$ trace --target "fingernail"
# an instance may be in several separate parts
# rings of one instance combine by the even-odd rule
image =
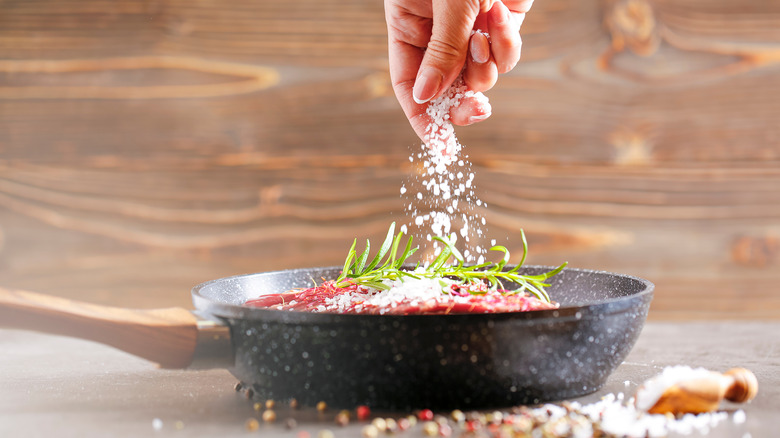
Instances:
[[[488,40],[484,34],[479,33],[475,33],[470,40],[470,51],[473,61],[477,63],[482,64],[488,61],[489,57],[490,49]]]
[[[487,113],[487,114],[471,116],[466,120],[469,125],[480,122],[485,120],[491,116],[491,113]]]
[[[413,90],[413,98],[417,104],[423,104],[431,100],[439,90],[443,79],[441,74],[433,68],[425,68],[417,77]]]

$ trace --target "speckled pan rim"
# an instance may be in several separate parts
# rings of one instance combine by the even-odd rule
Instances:
[[[212,280],[196,285],[191,291],[194,304],[198,312],[204,316],[222,319],[243,319],[306,324],[322,324],[364,321],[380,323],[392,323],[398,321],[423,323],[443,320],[454,323],[477,320],[500,321],[508,319],[536,324],[541,323],[563,323],[568,321],[595,318],[602,318],[608,315],[630,311],[650,302],[653,296],[654,284],[648,280],[627,274],[618,274],[604,271],[575,268],[565,268],[566,272],[574,273],[604,275],[638,282],[645,287],[638,292],[625,296],[596,301],[578,306],[568,306],[555,309],[520,312],[432,315],[381,315],[317,313],[275,310],[243,306],[213,300],[201,294],[201,290],[218,283],[224,283],[255,276],[276,275],[305,275],[309,279],[311,271],[338,270],[342,268],[333,266],[293,269],[238,275]],[[553,267],[528,265],[528,269],[553,269]]]

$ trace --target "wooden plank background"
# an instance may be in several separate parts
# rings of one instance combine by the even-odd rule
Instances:
[[[212,0],[0,0],[0,285],[137,308],[189,304],[188,289],[198,282],[227,275],[304,266],[340,264],[352,237],[380,239],[391,220],[404,220],[399,187],[414,169],[407,158],[419,146],[391,92],[387,71],[385,27],[381,2],[361,0],[220,1]],[[630,273],[648,278],[658,284],[650,318],[780,318],[780,3],[762,1],[630,0],[626,1],[538,0],[523,26],[523,61],[489,93],[494,112],[489,121],[457,131],[474,165],[479,196],[487,202],[488,233],[518,253],[518,229],[525,229],[531,245],[531,264],[554,264],[566,259],[574,266]]]

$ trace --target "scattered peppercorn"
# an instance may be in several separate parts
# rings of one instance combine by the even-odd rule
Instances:
[[[338,425],[343,427],[349,424],[350,418],[350,416],[349,411],[343,410],[336,415],[335,419],[335,423]]]
[[[275,401],[270,399],[268,400],[266,400],[265,405],[266,409],[273,409],[275,406]]]
[[[451,412],[451,418],[455,421],[459,423],[465,420],[465,414],[460,410],[456,409]]]
[[[299,407],[299,403],[296,398],[292,398],[289,403],[289,407],[292,409],[298,409]]]
[[[385,419],[377,417],[372,421],[372,425],[380,432],[383,433],[385,432],[387,428],[387,424]]]
[[[247,400],[251,400],[253,398],[254,394],[254,390],[250,387],[251,388],[247,388],[244,394],[244,395]]]
[[[322,430],[321,429],[318,433],[318,438],[335,438],[335,437],[334,433],[330,430],[326,429]]]
[[[408,418],[406,418],[402,417],[397,420],[398,428],[400,431],[404,431],[408,430],[411,426],[411,424]]]
[[[286,428],[291,430],[296,428],[297,426],[297,421],[293,418],[288,418],[285,422],[285,426]]]
[[[379,434],[379,432],[375,426],[371,424],[364,426],[361,431],[361,436],[364,438],[377,438]]]
[[[386,425],[386,428],[385,432],[389,434],[395,433],[398,430],[398,426],[396,421],[392,418],[386,418],[385,421]]]
[[[356,415],[358,420],[363,421],[367,420],[370,416],[371,412],[369,407],[365,405],[361,405],[356,408]]]
[[[258,420],[254,418],[251,418],[246,420],[245,425],[245,429],[250,432],[258,430],[259,426],[259,424]]]
[[[424,421],[429,421],[433,420],[434,416],[433,412],[429,409],[424,409],[419,411],[417,417],[418,415],[419,420]]]
[[[307,431],[303,430],[305,431],[301,431],[297,434],[297,438],[310,438],[311,436],[311,434]]]
[[[453,431],[451,426],[448,424],[439,424],[439,436],[446,438],[451,436]]]
[[[439,431],[439,425],[436,423],[432,421],[427,421],[423,424],[422,428],[424,435],[431,437],[438,435]]]
[[[264,412],[263,411],[262,417],[263,421],[270,423],[275,421],[277,417],[275,412],[273,410],[269,409]]]
[[[253,409],[258,412],[262,410],[263,410],[263,406],[261,403],[257,402],[253,404]]]
[[[236,392],[241,391],[243,389],[243,385],[240,381],[235,384],[234,388]]]
[[[323,412],[327,409],[327,405],[326,402],[322,401],[321,401],[317,403],[316,406],[317,411],[322,412]]]

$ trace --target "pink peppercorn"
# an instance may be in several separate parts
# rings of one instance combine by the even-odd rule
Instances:
[[[363,421],[367,420],[370,417],[371,413],[369,406],[361,405],[356,408],[356,415],[358,420]]]
[[[423,409],[418,412],[418,419],[422,421],[429,421],[433,420],[434,416],[434,413],[429,409]]]

